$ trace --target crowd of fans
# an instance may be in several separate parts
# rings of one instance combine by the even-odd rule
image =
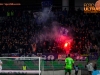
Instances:
[[[59,50],[55,44],[55,42],[52,43],[52,45],[49,45],[49,41],[43,41],[45,42],[41,43],[41,47],[30,39],[34,37],[34,34],[38,33],[38,31],[42,28],[34,22],[34,12],[30,11],[21,11],[15,12],[14,10],[14,14],[9,16],[1,16],[0,19],[1,19],[0,24],[0,37],[1,35],[0,44],[0,52],[3,53],[19,53],[21,54],[26,53],[24,54],[33,53],[59,53],[63,51],[61,50]],[[87,14],[80,10],[74,11],[67,11],[65,8],[63,11],[59,10],[54,11],[54,13],[56,16],[56,20],[63,26],[71,29],[70,32],[73,33],[73,41],[71,47],[71,52],[74,53],[82,53],[80,54],[87,53],[98,52],[99,50],[99,37],[100,19],[100,14]]]

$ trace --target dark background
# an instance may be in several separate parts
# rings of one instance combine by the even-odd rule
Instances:
[[[30,10],[30,9],[35,11],[39,11],[42,7],[41,7],[41,2],[44,1],[44,0],[0,0],[0,3],[7,3],[8,2],[8,3],[14,2],[14,3],[21,3],[21,6],[17,6],[17,7],[16,6],[13,6],[14,7],[14,9],[20,9],[23,10],[24,9],[27,10],[27,9]],[[66,3],[67,4],[66,7],[67,9],[69,9],[69,10],[71,9],[72,10],[75,9],[75,8],[78,9],[80,7],[83,10],[84,3],[95,3],[97,0],[66,0],[68,2]],[[53,10],[57,8],[57,9],[62,9],[62,6],[63,6],[63,1],[62,0],[49,0],[49,1],[52,1],[53,4],[53,7],[52,10]],[[10,8],[7,8],[6,6],[3,6],[4,7],[10,10]],[[8,7],[12,7],[12,6],[8,6]],[[48,0],[45,0],[45,1],[48,1]],[[0,6],[1,8],[2,6]],[[64,7],[65,7],[65,4]],[[18,8],[18,7],[20,7]],[[64,0],[65,1],[65,0]],[[16,7],[16,8],[15,7]]]
[[[1,0],[3,1],[0,0],[0,3],[21,3],[21,6],[0,6],[0,7],[4,7],[8,9],[9,10],[13,8],[14,9],[18,9],[22,10],[26,9],[24,10],[30,10],[30,9],[38,11],[39,10],[42,8],[41,5],[42,7],[41,2],[45,0]],[[62,7],[62,0],[52,0],[53,5],[53,9],[57,8],[62,9],[61,5]],[[49,0],[49,1],[50,1],[51,0]],[[10,7],[10,8],[9,9],[9,7]],[[16,7],[17,8],[15,8],[15,7]]]

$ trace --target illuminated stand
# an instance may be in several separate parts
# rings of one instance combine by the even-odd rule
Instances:
[[[41,74],[43,70],[43,66],[44,68],[43,63],[43,59],[40,57],[0,57],[0,60],[3,62],[2,67],[3,68],[0,72],[0,73],[4,73],[2,74],[6,73],[7,75],[7,73],[12,74],[14,73],[19,74],[37,74],[41,75]],[[24,70],[23,71],[23,66],[26,66],[26,69]]]

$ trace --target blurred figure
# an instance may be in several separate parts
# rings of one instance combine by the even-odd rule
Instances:
[[[65,75],[66,75],[68,71],[69,75],[71,75],[71,71],[74,63],[74,61],[70,56],[70,54],[68,54],[68,56],[65,60]]]
[[[2,61],[0,59],[0,72],[2,69]]]
[[[97,70],[97,64],[94,64],[94,70]]]
[[[79,68],[77,64],[76,66],[74,66],[75,71],[75,75],[78,75]]]
[[[35,44],[31,44],[32,48],[32,51],[33,53],[36,52],[36,44],[34,43]]]
[[[92,75],[92,71],[94,70],[93,65],[93,63],[88,63],[86,66],[86,67],[88,71],[89,75]]]

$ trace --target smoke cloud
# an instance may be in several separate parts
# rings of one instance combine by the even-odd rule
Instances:
[[[54,18],[54,15],[52,11],[51,13],[51,8],[44,8],[41,13],[40,11],[36,17],[35,15],[35,18],[37,22],[37,24],[46,24],[44,23],[48,22],[48,20],[50,20]]]
[[[63,41],[67,40],[71,42],[72,41],[72,37],[68,35],[69,31],[67,28],[61,26],[59,22],[53,20],[55,17],[54,13],[52,12],[50,8],[44,8],[42,12],[37,15],[35,15],[35,18],[37,22],[37,24],[39,24],[44,23],[42,24],[43,26],[43,27],[40,31],[40,32],[35,34],[34,38],[31,39],[33,39],[35,43],[46,41],[54,40],[58,42],[59,40],[63,40]],[[48,22],[49,21],[51,22]],[[48,25],[50,26],[47,26]]]

